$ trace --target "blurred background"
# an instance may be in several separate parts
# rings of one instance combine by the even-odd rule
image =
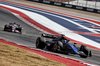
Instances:
[[[100,0],[47,0],[45,1],[50,1],[59,2],[67,4],[76,5],[84,7],[87,7],[96,9],[100,9]]]

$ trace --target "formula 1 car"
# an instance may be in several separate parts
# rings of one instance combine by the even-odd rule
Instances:
[[[6,24],[4,27],[4,31],[8,31],[18,33],[22,34],[22,28],[19,24],[13,23],[8,23],[10,24]]]
[[[81,46],[77,48],[76,45],[76,43],[72,43],[74,44],[68,42],[71,41],[65,38],[64,37],[63,35],[59,36],[48,34],[42,34],[40,38],[39,36],[36,41],[36,48],[43,49],[47,49],[54,52],[63,52],[67,54],[77,54],[82,58],[92,57],[92,53],[88,48],[87,46],[81,45]]]

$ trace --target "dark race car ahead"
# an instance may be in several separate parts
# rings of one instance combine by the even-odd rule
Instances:
[[[77,54],[81,56],[79,57],[86,58],[89,56],[90,58],[92,55],[91,51],[89,50],[87,46],[81,45],[80,47],[76,47],[76,44],[75,46],[76,43],[72,44],[68,42],[70,41],[62,36],[64,35],[59,36],[48,34],[42,34],[40,38],[39,36],[36,41],[36,47],[42,49],[46,49],[56,52],[61,52],[69,54]]]
[[[4,27],[4,31],[8,31],[18,33],[22,34],[22,28],[19,24],[13,23],[8,23],[10,24],[6,24]]]

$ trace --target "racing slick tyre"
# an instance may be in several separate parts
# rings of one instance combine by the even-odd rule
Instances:
[[[40,37],[38,37],[36,41],[36,48],[40,48],[41,49],[45,48],[46,44],[46,42],[44,38]]]
[[[20,28],[19,33],[22,34],[22,29],[21,30]]]
[[[57,52],[61,52],[63,47],[63,43],[59,41],[57,41],[57,44],[54,44],[52,50],[52,51]]]
[[[19,31],[19,34],[22,34],[22,28],[20,27],[15,29]]]
[[[89,54],[89,50],[88,50],[87,46],[81,45],[79,52],[80,51],[81,51],[85,54],[80,54],[80,57],[83,58],[87,58]]]
[[[53,53],[54,52],[57,52],[57,44],[54,44],[52,48]]]
[[[4,26],[4,31],[6,31],[7,27],[7,25]]]
[[[6,31],[6,27],[4,27],[4,31]]]
[[[60,41],[58,41],[57,50],[57,52],[61,52],[63,49],[63,43]]]

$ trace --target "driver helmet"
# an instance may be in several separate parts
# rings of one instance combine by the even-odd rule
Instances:
[[[15,21],[14,24],[16,24]]]
[[[61,36],[59,38],[60,40],[64,39],[64,35],[62,33]]]

